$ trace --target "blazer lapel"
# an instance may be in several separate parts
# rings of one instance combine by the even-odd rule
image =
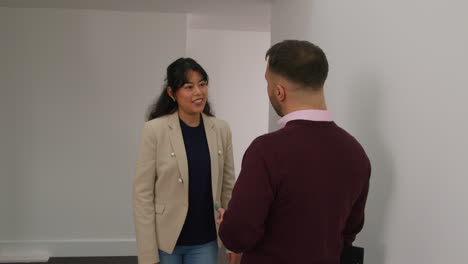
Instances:
[[[214,124],[210,117],[204,114],[203,115],[203,119],[205,130],[207,140],[210,154],[211,170],[212,183],[212,187],[213,201],[216,202],[217,195],[218,177],[219,176],[218,169],[219,168],[218,163],[218,155],[220,155],[218,148],[217,140],[217,136]]]
[[[188,176],[188,164],[185,147],[183,137],[177,112],[168,116],[168,124],[171,130],[169,134],[170,141],[174,151],[173,153],[169,153],[170,155],[174,155],[177,161],[180,174],[183,181],[185,190],[188,196],[189,177]]]

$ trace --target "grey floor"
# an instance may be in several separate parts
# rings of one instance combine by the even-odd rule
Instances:
[[[77,257],[55,258],[50,258],[47,263],[41,262],[43,263],[3,263],[6,264],[137,264],[137,256],[125,256],[123,257]],[[224,249],[221,249],[218,256],[218,264],[226,264]]]
[[[5,264],[137,264],[137,256],[124,256],[122,257],[76,257],[54,258],[50,258],[47,263],[41,262],[43,263],[2,263]],[[226,258],[225,249],[221,248],[218,253],[218,264],[226,264]]]
[[[47,263],[5,263],[8,264],[137,264],[137,258],[134,256],[130,256],[126,257],[92,257],[60,258],[50,258]]]

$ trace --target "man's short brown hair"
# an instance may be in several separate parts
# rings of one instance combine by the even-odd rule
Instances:
[[[285,40],[272,46],[267,52],[265,58],[268,59],[268,63],[269,71],[275,74],[277,74],[291,81],[310,88],[314,90],[318,90],[322,88],[328,75],[328,62],[326,56],[321,48],[307,41],[291,40]]]

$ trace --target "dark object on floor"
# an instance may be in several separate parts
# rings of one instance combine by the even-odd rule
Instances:
[[[364,248],[351,246],[345,246],[343,249],[340,262],[342,264],[363,264],[364,262]]]

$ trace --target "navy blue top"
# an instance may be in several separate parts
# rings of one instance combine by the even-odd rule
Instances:
[[[188,213],[185,222],[176,245],[198,245],[207,243],[217,239],[216,228],[214,218],[214,211],[212,195],[211,168],[210,155],[204,127],[202,118],[198,127],[191,127],[187,125],[181,120],[180,121],[188,162],[189,180],[189,204]]]

